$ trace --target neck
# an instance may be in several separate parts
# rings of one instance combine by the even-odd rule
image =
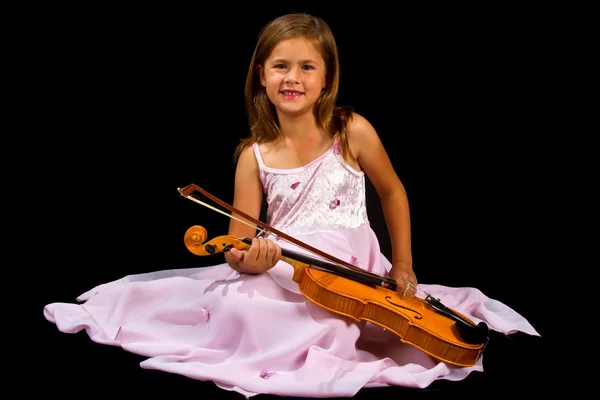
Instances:
[[[283,136],[292,139],[301,138],[305,139],[307,135],[314,134],[320,134],[321,130],[317,125],[316,119],[312,113],[307,113],[305,114],[296,116],[284,115],[279,114],[279,122],[280,130]]]

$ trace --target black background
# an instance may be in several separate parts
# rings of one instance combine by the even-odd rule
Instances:
[[[180,196],[176,189],[193,182],[230,204],[233,196],[233,149],[248,132],[243,95],[247,70],[259,30],[270,19],[289,11],[308,11],[326,19],[337,38],[341,65],[340,104],[351,105],[375,126],[408,193],[412,213],[414,267],[420,282],[473,287],[519,311],[543,335],[540,339],[518,334],[508,338],[495,334],[485,356],[483,373],[474,373],[462,382],[436,382],[428,390],[380,389],[380,394],[460,392],[466,389],[488,393],[514,389],[523,382],[530,391],[548,390],[542,378],[547,364],[543,347],[550,333],[540,300],[548,293],[551,265],[548,243],[540,239],[550,228],[545,197],[548,169],[538,156],[548,141],[544,127],[552,125],[556,115],[547,107],[556,89],[547,83],[553,74],[552,56],[547,51],[561,23],[545,21],[544,10],[424,5],[418,9],[375,6],[262,5],[216,5],[216,9],[141,6],[137,9],[81,9],[36,11],[41,22],[30,36],[24,68],[37,110],[30,118],[43,127],[35,141],[36,157],[31,161],[38,202],[28,216],[36,233],[36,250],[23,253],[24,258],[40,256],[46,265],[36,277],[40,285],[35,311],[39,324],[35,341],[48,364],[33,375],[59,388],[76,383],[109,391],[164,392],[183,389],[201,394],[233,395],[215,390],[211,384],[139,368],[140,357],[91,342],[84,332],[74,335],[61,333],[41,315],[44,304],[75,301],[76,296],[99,284],[131,274],[157,270],[210,265],[222,259],[196,257],[183,246],[183,234],[192,225],[205,225],[210,236],[226,234],[229,219]],[[369,185],[368,199],[371,221],[387,256],[391,252],[377,196]]]

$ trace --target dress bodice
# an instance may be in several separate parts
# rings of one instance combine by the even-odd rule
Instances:
[[[269,225],[291,236],[296,236],[328,231],[354,228],[368,223],[365,193],[365,179],[364,172],[353,169],[343,158],[337,137],[332,146],[321,155],[304,166],[291,169],[278,169],[269,167],[264,164],[257,142],[252,145],[259,166],[260,174],[268,206],[266,218]]]

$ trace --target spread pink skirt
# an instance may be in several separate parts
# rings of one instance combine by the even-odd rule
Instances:
[[[62,332],[73,333],[85,330],[93,342],[120,347],[127,351],[147,357],[141,364],[142,368],[160,370],[204,381],[212,381],[221,388],[250,396],[258,394],[311,397],[350,397],[365,387],[394,386],[425,388],[437,379],[461,380],[474,371],[482,371],[482,359],[473,367],[458,367],[436,361],[415,347],[400,342],[397,336],[371,323],[357,323],[317,306],[300,294],[296,284],[291,281],[292,267],[281,261],[275,268],[261,275],[240,275],[224,263],[208,267],[166,270],[129,276],[93,288],[78,298],[79,303],[52,303],[44,308],[44,316]],[[456,288],[438,285],[419,284],[419,288],[439,299],[447,306],[466,315],[476,322],[485,321],[491,329],[508,334],[519,331],[536,336],[540,336],[527,320],[505,304],[489,298],[476,288]],[[361,233],[360,228],[355,232],[313,236],[299,239],[311,245],[316,244],[334,254],[340,254],[340,249],[352,248],[342,256],[360,265],[369,265],[372,272],[383,274],[389,267],[389,261],[379,253],[376,238]],[[349,234],[361,236],[360,245],[346,246]]]

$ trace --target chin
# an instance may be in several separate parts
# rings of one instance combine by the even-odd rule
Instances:
[[[311,113],[311,109],[298,109],[280,108],[279,110],[278,108],[278,113],[286,116],[295,117],[306,115]]]

